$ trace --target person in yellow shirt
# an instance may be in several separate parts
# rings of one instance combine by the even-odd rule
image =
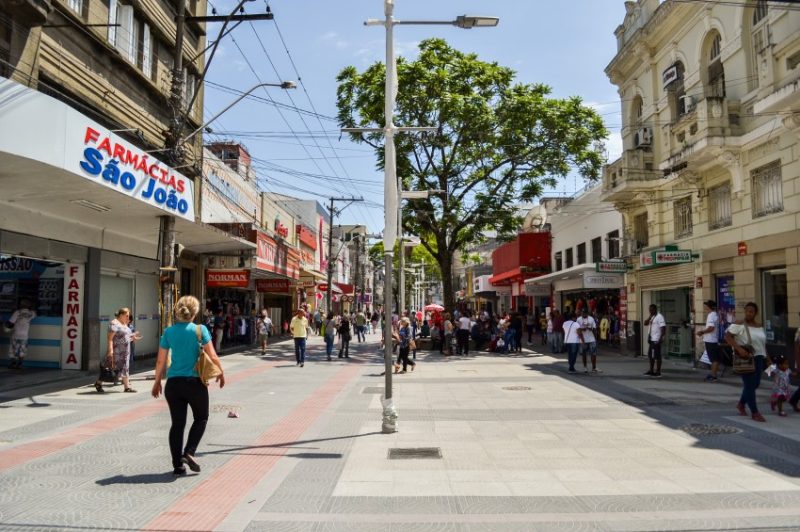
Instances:
[[[292,319],[289,327],[294,339],[295,352],[297,365],[301,367],[304,367],[306,344],[308,329],[308,320],[303,309],[298,309],[295,315]]]
[[[607,314],[603,316],[600,322],[599,328],[600,332],[600,338],[603,344],[608,344],[610,339],[609,337],[610,327],[610,319]]]

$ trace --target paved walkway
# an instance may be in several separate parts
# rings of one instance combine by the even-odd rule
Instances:
[[[531,351],[505,356],[482,354],[466,358],[419,354],[417,370],[394,378],[400,431],[381,435],[382,361],[374,334],[363,344],[354,344],[350,359],[325,360],[320,338],[311,339],[310,358],[303,369],[296,366],[288,343],[274,345],[264,358],[256,350],[224,357],[229,384],[211,391],[212,415],[198,454],[204,471],[181,478],[172,478],[167,441],[169,418],[164,401],[150,398],[146,371],[135,376],[138,394],[124,394],[118,386],[99,396],[90,383],[31,381],[29,388],[0,389],[0,530],[149,530],[296,531],[683,530],[800,530],[800,414],[782,418],[769,414],[768,385],[759,394],[768,422],[760,424],[734,414],[740,386],[733,376],[713,384],[702,383],[704,372],[690,370],[685,363],[668,363],[662,379],[644,379],[645,361],[608,354],[601,356],[601,375],[568,375],[563,358]],[[390,449],[435,449],[435,458],[390,460]],[[230,409],[241,417],[227,418]]]

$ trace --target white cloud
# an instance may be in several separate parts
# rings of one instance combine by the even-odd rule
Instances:
[[[622,155],[623,147],[623,143],[622,138],[620,132],[616,131],[614,132],[610,132],[608,139],[606,141],[606,149],[608,153],[608,162],[610,163],[615,161]]]

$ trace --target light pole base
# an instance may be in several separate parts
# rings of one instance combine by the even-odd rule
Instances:
[[[381,400],[383,408],[382,421],[382,433],[387,434],[395,433],[397,430],[397,413],[394,404],[393,399],[384,399]]]

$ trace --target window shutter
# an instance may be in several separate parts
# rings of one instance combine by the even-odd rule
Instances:
[[[116,43],[116,26],[112,25],[117,23],[117,4],[116,0],[109,0],[109,12],[108,21],[109,25],[108,30],[108,42],[115,46]]]
[[[121,5],[117,5],[117,20],[120,25],[117,29],[116,42],[116,47],[125,58],[131,61],[131,47],[135,45],[133,17],[133,6]]]
[[[151,78],[152,76],[152,53],[151,36],[149,24],[144,23],[143,28],[143,58],[142,71],[146,77]]]

